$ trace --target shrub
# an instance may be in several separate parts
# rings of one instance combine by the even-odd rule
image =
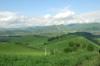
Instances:
[[[83,49],[85,52],[86,45],[84,43],[82,47]]]
[[[77,46],[73,46],[72,50],[75,51],[77,50]]]
[[[73,47],[74,46],[74,42],[70,42],[67,44],[71,47]]]
[[[65,53],[72,52],[72,49],[68,47],[64,49],[64,51]]]
[[[48,43],[46,42],[44,42],[44,45],[48,45]]]
[[[54,50],[51,50],[51,55],[55,54],[54,53]]]
[[[79,43],[75,43],[76,47],[80,47],[80,44]]]
[[[88,52],[89,51],[93,51],[94,49],[93,45],[91,44],[90,43],[87,47]]]

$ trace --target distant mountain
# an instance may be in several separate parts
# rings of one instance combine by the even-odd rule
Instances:
[[[37,28],[32,29],[34,33],[41,33],[45,32],[43,33],[48,32],[67,32],[71,31],[80,32],[85,32],[83,31],[90,32],[90,31],[94,32],[92,31],[96,32],[95,31],[99,32],[100,30],[100,23],[85,23],[83,24],[76,24],[62,25],[57,25],[49,26],[45,26]]]
[[[33,32],[36,33],[44,33],[47,32],[45,33],[50,32],[63,32],[70,31],[71,27],[64,25],[55,25],[51,26],[45,26],[38,28],[33,29]]]
[[[0,31],[5,30],[5,29],[0,27]]]
[[[86,23],[82,24],[75,24],[63,25],[59,25],[45,26],[35,26],[31,27],[19,28],[14,28],[8,29],[0,28],[0,35],[20,35],[25,34],[38,33],[46,33],[59,32],[73,32],[71,31],[78,32],[100,32],[100,23]]]
[[[68,26],[72,27],[73,30],[80,31],[100,31],[100,23],[85,23],[83,24],[76,24],[70,25]]]

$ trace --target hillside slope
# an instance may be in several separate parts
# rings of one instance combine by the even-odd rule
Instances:
[[[55,25],[51,26],[46,26],[34,29],[33,30],[34,33],[44,33],[57,32],[65,32],[70,30],[71,28],[71,27],[64,25]]]
[[[61,52],[65,49],[63,48],[65,48],[69,47],[68,43],[70,42],[79,43],[80,45],[80,47],[76,50],[79,51],[83,51],[82,46],[85,45],[86,45],[86,47],[90,44],[94,46],[94,50],[97,51],[99,50],[100,46],[99,46],[95,43],[81,36],[80,36],[73,34],[69,34],[71,35],[67,35],[66,37],[58,39],[53,40],[47,43],[47,45],[46,45],[48,50],[55,50]]]
[[[82,31],[87,32],[100,32],[100,23],[83,23],[85,24],[81,23],[83,24],[75,24],[63,25],[59,25],[45,26],[36,26],[30,27],[20,28],[16,28],[12,29],[14,28],[9,29],[11,28],[7,29],[1,28],[0,31],[0,36],[7,36],[11,35],[9,36],[14,35],[21,35],[26,34],[39,33],[47,33],[60,32],[84,32]]]
[[[0,43],[0,55],[4,54],[5,55],[34,55],[32,56],[37,55],[44,55],[44,52],[38,49],[30,47],[24,45],[20,45],[7,43]]]
[[[72,30],[81,31],[100,31],[100,23],[85,23],[83,24],[76,24],[70,25],[68,26],[72,27]]]

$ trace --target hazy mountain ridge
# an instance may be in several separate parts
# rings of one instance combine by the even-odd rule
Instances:
[[[28,34],[33,33],[45,33],[58,32],[68,32],[72,31],[79,32],[85,32],[83,31],[92,32],[90,31],[94,32],[92,31],[97,32],[99,32],[100,30],[100,23],[86,23],[82,24],[75,24],[63,25],[59,25],[45,26],[38,26],[34,27],[36,26],[32,27],[18,28],[13,28],[15,29],[11,28],[12,29],[8,28],[10,29],[0,28],[0,35],[18,35],[26,34],[30,33]]]

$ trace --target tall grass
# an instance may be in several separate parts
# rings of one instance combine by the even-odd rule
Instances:
[[[74,53],[65,54],[55,55],[41,56],[28,56],[30,55],[20,56],[21,55],[17,56],[5,55],[0,55],[0,66],[75,66],[81,64],[83,61],[88,60],[93,57],[97,55],[97,53],[95,52],[91,52],[89,53],[80,53],[82,54]]]

